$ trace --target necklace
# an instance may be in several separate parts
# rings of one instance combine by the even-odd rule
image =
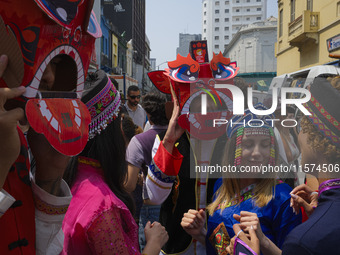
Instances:
[[[225,201],[218,205],[217,210],[223,208],[225,208],[233,206],[246,200],[253,197],[254,196],[253,189],[255,188],[256,184],[254,183],[255,184],[251,184],[245,188],[240,191],[240,196],[238,197],[236,193],[234,197],[231,201],[230,200],[227,204],[226,201]]]
[[[88,158],[82,157],[78,157],[78,162],[81,163],[93,166],[94,167],[99,168],[101,167],[99,162],[96,160]]]

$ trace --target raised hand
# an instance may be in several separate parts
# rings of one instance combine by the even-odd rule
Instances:
[[[168,128],[163,140],[163,144],[166,150],[171,154],[176,141],[181,137],[185,130],[181,127],[180,127],[178,123],[178,119],[180,115],[181,112],[178,100],[172,86],[170,86],[174,105],[172,114],[171,118],[169,122]]]

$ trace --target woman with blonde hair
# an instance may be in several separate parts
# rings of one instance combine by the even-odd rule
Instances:
[[[298,138],[301,149],[302,155],[301,163],[304,170],[310,172],[318,178],[320,185],[317,193],[306,185],[301,185],[297,187],[292,191],[291,205],[297,212],[302,206],[310,216],[308,220],[294,229],[287,237],[282,247],[282,251],[278,249],[272,242],[262,235],[261,228],[257,223],[258,219],[257,215],[249,213],[246,218],[241,217],[241,229],[248,229],[251,225],[256,232],[257,237],[249,239],[246,235],[240,235],[240,239],[249,247],[256,252],[260,249],[267,254],[281,255],[304,254],[338,254],[340,223],[338,219],[340,208],[340,180],[338,177],[340,161],[340,129],[339,125],[340,121],[339,107],[340,97],[340,80],[338,76],[331,79],[320,78],[316,79],[310,87],[311,96],[311,100],[304,105],[310,114],[303,117],[300,124]],[[228,248],[228,252],[236,253],[231,244]],[[312,169],[313,165],[315,168],[314,172]]]
[[[230,238],[239,233],[234,233],[233,228],[233,224],[238,223],[240,211],[256,212],[259,217],[264,234],[277,245],[281,246],[287,234],[296,226],[301,223],[301,215],[295,215],[290,207],[290,193],[291,189],[288,185],[277,180],[274,174],[269,174],[268,169],[272,169],[276,166],[277,152],[277,147],[271,122],[273,122],[269,116],[259,116],[254,114],[247,110],[244,116],[234,116],[232,119],[233,125],[229,125],[227,131],[229,139],[226,145],[226,152],[224,156],[224,163],[229,169],[233,169],[232,174],[228,174],[228,178],[223,178],[216,182],[215,187],[216,192],[214,201],[207,207],[208,213],[207,230],[204,229],[205,213],[201,211],[190,210],[184,216],[181,223],[183,228],[197,240],[206,244],[207,254],[225,254],[226,248],[229,244]],[[264,106],[256,105],[257,110],[265,110]],[[264,174],[261,171],[267,169],[268,173]]]

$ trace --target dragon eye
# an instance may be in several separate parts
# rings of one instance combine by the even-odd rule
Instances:
[[[211,70],[213,71],[213,75],[215,79],[221,80],[225,80],[233,78],[235,76],[236,76],[238,68],[237,69],[236,64],[229,65],[225,65],[222,63],[218,63],[217,65],[217,69],[215,70]]]
[[[78,7],[83,3],[83,0],[58,0],[60,1],[52,0],[35,0],[35,1],[49,17],[59,24],[65,27],[67,27],[70,25],[77,15],[78,11]]]
[[[97,20],[94,12],[92,10],[91,14],[88,27],[87,32],[93,36],[93,37],[98,38],[102,36],[102,32],[101,31],[100,26]]]
[[[197,81],[198,80],[199,70],[199,64],[191,58],[190,54],[189,53],[187,57],[182,57],[182,56],[178,54],[176,61],[168,62],[169,69],[165,69],[166,71],[166,75],[168,76],[175,81],[180,82],[185,82],[192,83]]]

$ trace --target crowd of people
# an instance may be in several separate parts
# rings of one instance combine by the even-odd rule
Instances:
[[[30,150],[35,160],[35,172],[30,171],[26,139],[19,127],[19,121],[24,121],[25,115],[21,107],[9,110],[5,106],[6,102],[23,94],[26,88],[1,88],[2,108],[1,116],[2,144],[1,185],[1,225],[4,227],[11,223],[11,214],[15,214],[15,220],[24,226],[19,233],[23,238],[6,245],[9,235],[2,239],[2,248],[6,253],[18,248],[25,254],[33,251],[42,254],[166,254],[178,253],[189,254],[214,254],[237,253],[239,246],[257,254],[321,254],[336,253],[337,235],[339,228],[337,222],[339,181],[324,173],[317,176],[320,187],[318,191],[305,184],[298,186],[289,180],[285,182],[273,176],[262,178],[254,175],[243,178],[234,174],[228,174],[219,179],[206,179],[206,200],[197,205],[197,183],[204,179],[190,178],[191,150],[192,143],[198,143],[198,139],[190,136],[178,123],[180,108],[175,94],[173,92],[173,109],[170,121],[166,118],[166,97],[158,92],[147,93],[139,105],[140,90],[134,86],[129,90],[125,105],[121,104],[120,95],[103,70],[88,75],[82,100],[89,109],[111,95],[106,107],[91,112],[90,139],[81,153],[73,157],[64,156],[53,149],[43,136],[30,129],[26,135]],[[313,106],[313,102],[306,105],[311,112],[312,116],[303,116],[293,134],[278,130],[284,145],[282,151],[273,127],[267,121],[270,116],[258,116],[247,110],[243,116],[233,116],[234,120],[245,122],[262,120],[265,125],[257,126],[228,125],[226,132],[227,138],[221,163],[225,165],[242,166],[277,165],[282,163],[282,155],[292,165],[301,151],[301,164],[338,165],[340,156],[339,139],[332,134],[337,118],[337,111],[334,105],[327,105],[326,92],[339,97],[337,82],[340,78],[336,77],[329,81],[317,80],[311,86],[312,98],[320,102],[331,118],[324,118],[324,112]],[[8,59],[4,54],[0,63],[0,75],[4,73]],[[131,108],[143,112],[143,120],[139,126],[140,115],[130,115]],[[58,215],[50,214],[43,208],[47,203]],[[322,129],[314,124],[316,119],[323,122]],[[151,124],[148,130],[141,130],[147,121]],[[18,178],[23,182],[19,185],[12,185]],[[35,221],[29,221],[28,215],[35,216]],[[306,216],[303,224],[301,209]],[[23,209],[23,220],[18,208]],[[292,138],[297,134],[298,142]],[[30,199],[27,194],[34,194]]]
[[[103,70],[88,73],[80,100],[89,113],[88,133],[84,132],[86,143],[77,145],[81,152],[73,155],[56,148],[47,134],[39,132],[27,122],[28,108],[23,107],[27,90],[24,86],[11,86],[5,76],[11,61],[6,53],[0,56],[0,84],[8,84],[0,87],[0,235],[0,254],[234,254],[338,254],[340,223],[337,216],[340,211],[340,179],[336,178],[340,161],[340,117],[338,108],[340,100],[340,77],[317,78],[308,86],[312,99],[303,105],[312,114],[303,116],[294,107],[288,107],[286,117],[277,111],[272,115],[258,115],[246,109],[244,115],[227,115],[222,108],[226,107],[231,114],[232,99],[229,92],[212,88],[210,81],[226,80],[246,94],[247,82],[237,77],[237,66],[221,55],[214,55],[211,64],[187,57],[170,63],[167,72],[157,71],[158,78],[163,77],[161,82],[151,79],[157,88],[143,96],[138,86],[129,86],[126,101]],[[296,169],[305,169],[313,176],[306,176],[301,183],[294,171],[287,175],[252,173],[228,172],[212,179],[207,172],[195,172],[195,166],[217,165],[232,166],[239,171],[243,167],[252,167],[294,165]],[[42,92],[66,92],[56,82],[63,73],[57,72],[61,56],[55,56],[42,72],[37,90],[38,105],[43,117],[37,123],[43,125],[44,118],[54,121],[44,107]],[[191,96],[207,92],[210,96],[207,102],[210,113],[219,114],[243,125],[226,125],[219,128],[217,134],[209,132],[209,119],[202,117],[200,101]],[[76,107],[73,114],[76,124],[86,121],[88,115],[80,113],[78,101],[72,101]],[[281,120],[290,119],[299,124],[290,128],[271,124],[274,118]],[[62,113],[62,121],[66,127],[74,125],[69,120],[70,113]],[[196,85],[197,77],[209,79],[209,83],[200,82],[194,93],[188,87]],[[191,63],[191,69],[180,70],[186,60]],[[263,104],[253,106],[258,110],[267,110]],[[61,142],[68,143],[81,139],[77,137]],[[312,164],[317,170],[308,169]],[[219,100],[223,107],[217,106]]]

